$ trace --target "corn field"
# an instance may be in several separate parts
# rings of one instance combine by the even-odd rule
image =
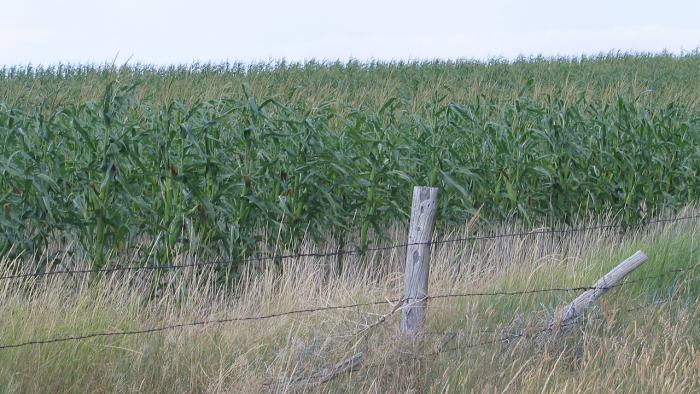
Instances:
[[[101,268],[110,253],[125,252],[145,243],[151,246],[144,258],[163,263],[176,251],[188,250],[203,256],[227,256],[234,262],[268,245],[298,245],[304,240],[344,239],[355,233],[361,248],[380,240],[391,224],[407,220],[412,185],[428,185],[442,188],[438,220],[445,226],[461,224],[478,212],[483,221],[517,220],[533,226],[553,221],[567,223],[612,212],[623,223],[638,223],[661,211],[677,209],[697,201],[700,194],[700,112],[696,106],[700,55],[679,58],[622,56],[573,61],[530,60],[506,64],[455,63],[258,65],[247,69],[239,65],[195,65],[190,68],[106,67],[4,68],[0,75],[0,253],[13,255],[46,249],[50,245],[76,245]]]

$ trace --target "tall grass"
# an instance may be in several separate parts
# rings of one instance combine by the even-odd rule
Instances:
[[[8,392],[55,391],[299,392],[503,391],[509,388],[527,392],[560,391],[595,392],[615,390],[631,391],[692,392],[699,390],[698,345],[700,338],[700,274],[697,270],[658,276],[664,272],[700,262],[699,228],[697,220],[658,225],[621,236],[617,231],[603,230],[557,236],[549,234],[435,246],[433,252],[430,293],[435,294],[587,286],[633,251],[643,249],[650,260],[627,279],[640,281],[610,291],[584,319],[558,337],[534,335],[538,327],[578,293],[558,292],[511,296],[452,298],[430,301],[425,335],[411,345],[399,339],[395,315],[384,324],[373,325],[392,308],[387,305],[295,315],[273,319],[193,327],[133,336],[114,336],[0,350],[0,383]],[[403,255],[396,250],[366,255],[379,264],[353,265],[337,274],[334,261],[310,257],[246,269],[244,282],[233,293],[210,279],[214,272],[186,271],[159,276],[165,285],[157,295],[151,291],[149,272],[116,273],[91,284],[88,276],[54,276],[47,280],[5,281],[0,286],[0,345],[96,332],[140,329],[183,322],[273,313],[296,309],[388,299],[401,296]],[[366,358],[361,368],[318,386],[303,384],[304,379],[362,350]],[[91,261],[63,256],[69,267],[88,267]],[[196,256],[185,253],[175,256],[176,262],[198,261]],[[21,263],[3,256],[2,267]],[[501,228],[479,229],[477,233],[502,232]],[[505,342],[499,340],[517,333],[526,334]],[[304,244],[301,250],[316,250],[318,245]],[[690,209],[682,214],[696,214],[698,209]],[[391,235],[398,241],[403,231]]]

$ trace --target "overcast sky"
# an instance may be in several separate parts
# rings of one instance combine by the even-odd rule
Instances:
[[[235,61],[250,62],[284,59],[292,61],[350,59],[486,59],[494,57],[510,58],[542,54],[547,56],[593,54],[614,50],[653,52],[665,50],[678,54],[696,49],[700,44],[700,0],[577,0],[498,0],[464,1],[433,0],[413,1],[354,0],[350,1],[293,0],[239,1],[190,0],[1,0],[2,20],[0,24],[0,65],[74,63],[125,61],[159,64],[186,63],[194,61]]]

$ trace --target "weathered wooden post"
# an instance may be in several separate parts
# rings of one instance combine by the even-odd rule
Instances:
[[[604,294],[612,287],[616,286],[618,282],[641,265],[647,260],[647,256],[640,250],[619,264],[596,282],[591,288],[587,290],[565,307],[562,311],[560,317],[549,325],[553,327],[559,327],[565,329],[568,323],[577,317],[584,311],[594,305],[595,301]]]
[[[430,187],[414,187],[406,254],[405,271],[405,288],[400,328],[403,333],[414,334],[422,328],[425,318],[427,303],[429,271],[431,244],[433,231],[437,209],[437,201],[438,189]]]

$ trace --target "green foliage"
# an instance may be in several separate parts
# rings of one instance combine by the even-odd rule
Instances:
[[[143,240],[156,243],[155,253],[149,257],[165,263],[175,249],[188,249],[204,255],[227,256],[235,260],[259,250],[262,243],[296,245],[304,237],[321,238],[358,231],[361,247],[367,246],[371,229],[380,236],[390,223],[407,219],[412,186],[430,184],[441,188],[440,222],[459,223],[470,217],[482,204],[481,216],[491,221],[519,218],[531,224],[551,219],[567,221],[611,211],[628,223],[643,220],[656,210],[680,207],[697,200],[700,189],[700,118],[691,101],[653,105],[642,97],[594,97],[582,89],[577,96],[536,93],[547,78],[530,78],[519,85],[517,97],[454,94],[461,87],[433,88],[433,94],[420,102],[401,93],[422,75],[429,79],[441,70],[456,79],[456,64],[350,65],[277,65],[278,69],[246,71],[252,86],[245,83],[225,97],[199,101],[181,93],[168,102],[147,93],[158,86],[169,94],[158,78],[172,81],[223,74],[237,79],[244,71],[131,70],[127,79],[124,70],[66,68],[58,71],[4,70],[0,85],[8,88],[32,80],[44,87],[63,81],[74,88],[77,80],[103,81],[94,75],[116,75],[135,82],[102,84],[102,95],[85,101],[82,94],[38,102],[28,89],[0,101],[0,252],[36,250],[53,241],[78,241],[100,267],[107,252],[129,249]],[[345,100],[305,100],[297,98],[292,82],[287,82],[288,94],[259,95],[259,76],[274,80],[294,76],[301,85],[331,76],[348,83],[343,73],[354,75],[359,89],[392,70],[401,70],[407,80],[395,87],[396,97],[374,96],[366,101],[352,101],[347,90],[339,93]],[[547,64],[538,62],[509,65],[465,65],[497,79],[519,70],[523,75]],[[669,59],[639,58],[638,63],[673,61],[679,71],[696,58]],[[551,66],[565,69],[583,66],[562,61]],[[624,69],[631,60],[622,57],[613,68]],[[603,68],[606,58],[592,65]]]

